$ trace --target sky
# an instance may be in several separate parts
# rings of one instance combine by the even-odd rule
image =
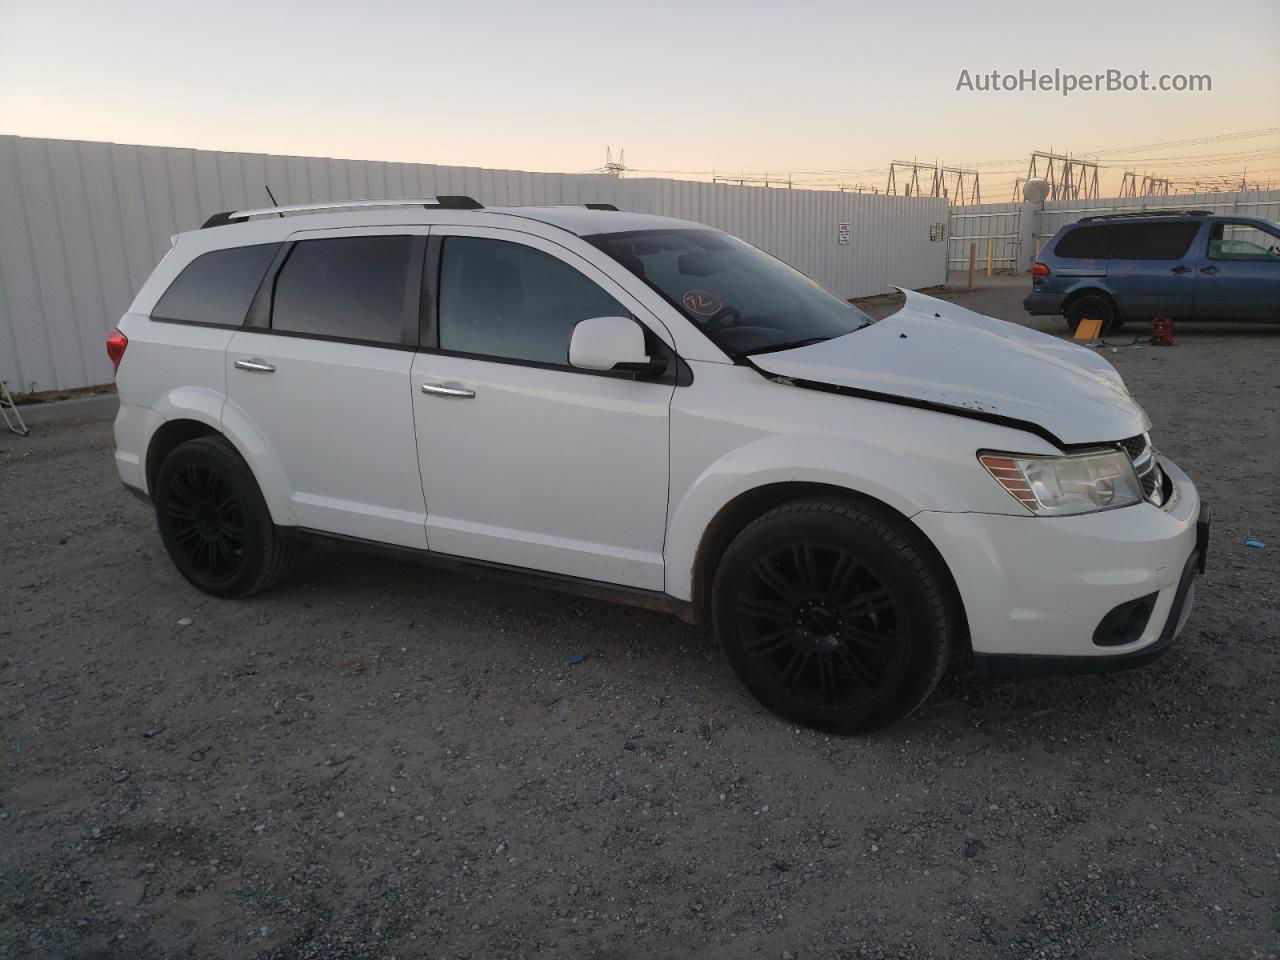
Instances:
[[[0,0],[0,133],[227,150],[577,172],[602,166],[608,145],[639,173],[674,171],[682,177],[787,175],[804,185],[860,184],[884,190],[890,160],[917,160],[980,167],[984,200],[1007,200],[1033,149],[1101,155],[1104,194],[1116,192],[1124,168],[1187,180],[1240,174],[1280,183],[1279,1],[1247,0],[1206,8],[1203,2],[1116,3],[1075,0],[1070,4],[915,2],[629,2],[458,0],[453,2],[170,0]],[[956,89],[961,77],[1034,70],[1076,73],[1209,74],[1213,90],[1205,92],[988,92]]]

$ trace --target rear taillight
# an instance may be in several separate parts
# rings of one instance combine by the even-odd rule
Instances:
[[[1031,269],[1032,276],[1050,276],[1050,270],[1046,264],[1039,262],[1033,262]]]
[[[118,329],[113,329],[106,339],[106,347],[108,355],[113,364],[113,370],[117,373],[128,344],[128,338]]]

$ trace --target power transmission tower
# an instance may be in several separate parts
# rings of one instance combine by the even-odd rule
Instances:
[[[896,195],[900,188],[904,196],[925,196],[946,198],[957,204],[981,203],[978,170],[938,165],[937,161],[930,163],[914,161],[893,161],[890,166],[886,194]]]
[[[618,177],[623,177],[629,168],[624,163],[625,149],[620,149],[619,155],[617,161],[613,160],[611,147],[606,146],[606,162],[601,168],[596,168],[593,172],[609,174]]]
[[[939,172],[941,193],[934,193],[934,196],[942,196],[949,199],[956,204],[963,205],[967,203],[981,204],[979,174],[976,169],[966,169],[959,167],[940,167]]]
[[[1068,199],[1096,199],[1099,195],[1098,179],[1099,167],[1096,161],[1085,161],[1063,154],[1035,150],[1031,155],[1027,179],[1041,177],[1049,184],[1049,200]]]
[[[897,195],[899,190],[898,175],[900,169],[903,176],[904,182],[901,187],[904,196],[939,196],[940,183],[939,178],[939,169],[937,163],[923,163],[915,161],[893,161],[890,166],[886,194]],[[929,186],[925,189],[921,184],[921,175],[922,171],[926,176]]]
[[[1169,177],[1157,177],[1148,174],[1143,176],[1142,189],[1144,196],[1169,196],[1171,184]]]
[[[779,175],[771,177],[767,172],[761,177],[750,177],[742,175],[736,177],[716,175],[713,171],[712,178],[713,183],[735,184],[741,186],[750,185],[760,185],[767,188],[776,186],[780,187],[785,185],[790,190],[793,186],[792,179],[789,173],[784,179]]]
[[[1130,198],[1160,196],[1169,196],[1172,181],[1166,177],[1159,177],[1149,174],[1143,174],[1140,181],[1135,171],[1124,171],[1119,197],[1124,198]]]
[[[1205,193],[1238,192],[1259,189],[1260,183],[1248,181],[1247,171],[1242,171],[1239,175],[1231,174],[1173,180],[1171,184],[1174,193]]]

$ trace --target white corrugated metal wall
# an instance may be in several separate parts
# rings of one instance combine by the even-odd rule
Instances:
[[[622,209],[683,217],[733,232],[783,258],[847,298],[880,293],[895,285],[917,288],[945,283],[945,244],[929,241],[931,224],[947,222],[945,200],[735,186],[693,182],[513,171],[419,164],[276,156],[4,136],[0,136],[0,374],[15,392],[70,388],[109,382],[112,375],[102,340],[169,245],[171,234],[195,228],[212,212],[268,204],[263,184],[269,184],[280,202],[465,193],[488,205],[612,202]],[[840,223],[852,225],[848,245],[837,243]]]

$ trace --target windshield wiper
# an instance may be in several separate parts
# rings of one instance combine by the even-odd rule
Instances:
[[[749,351],[742,351],[743,355],[754,355],[785,351],[827,341],[834,338],[829,336],[817,336],[785,342]]]

